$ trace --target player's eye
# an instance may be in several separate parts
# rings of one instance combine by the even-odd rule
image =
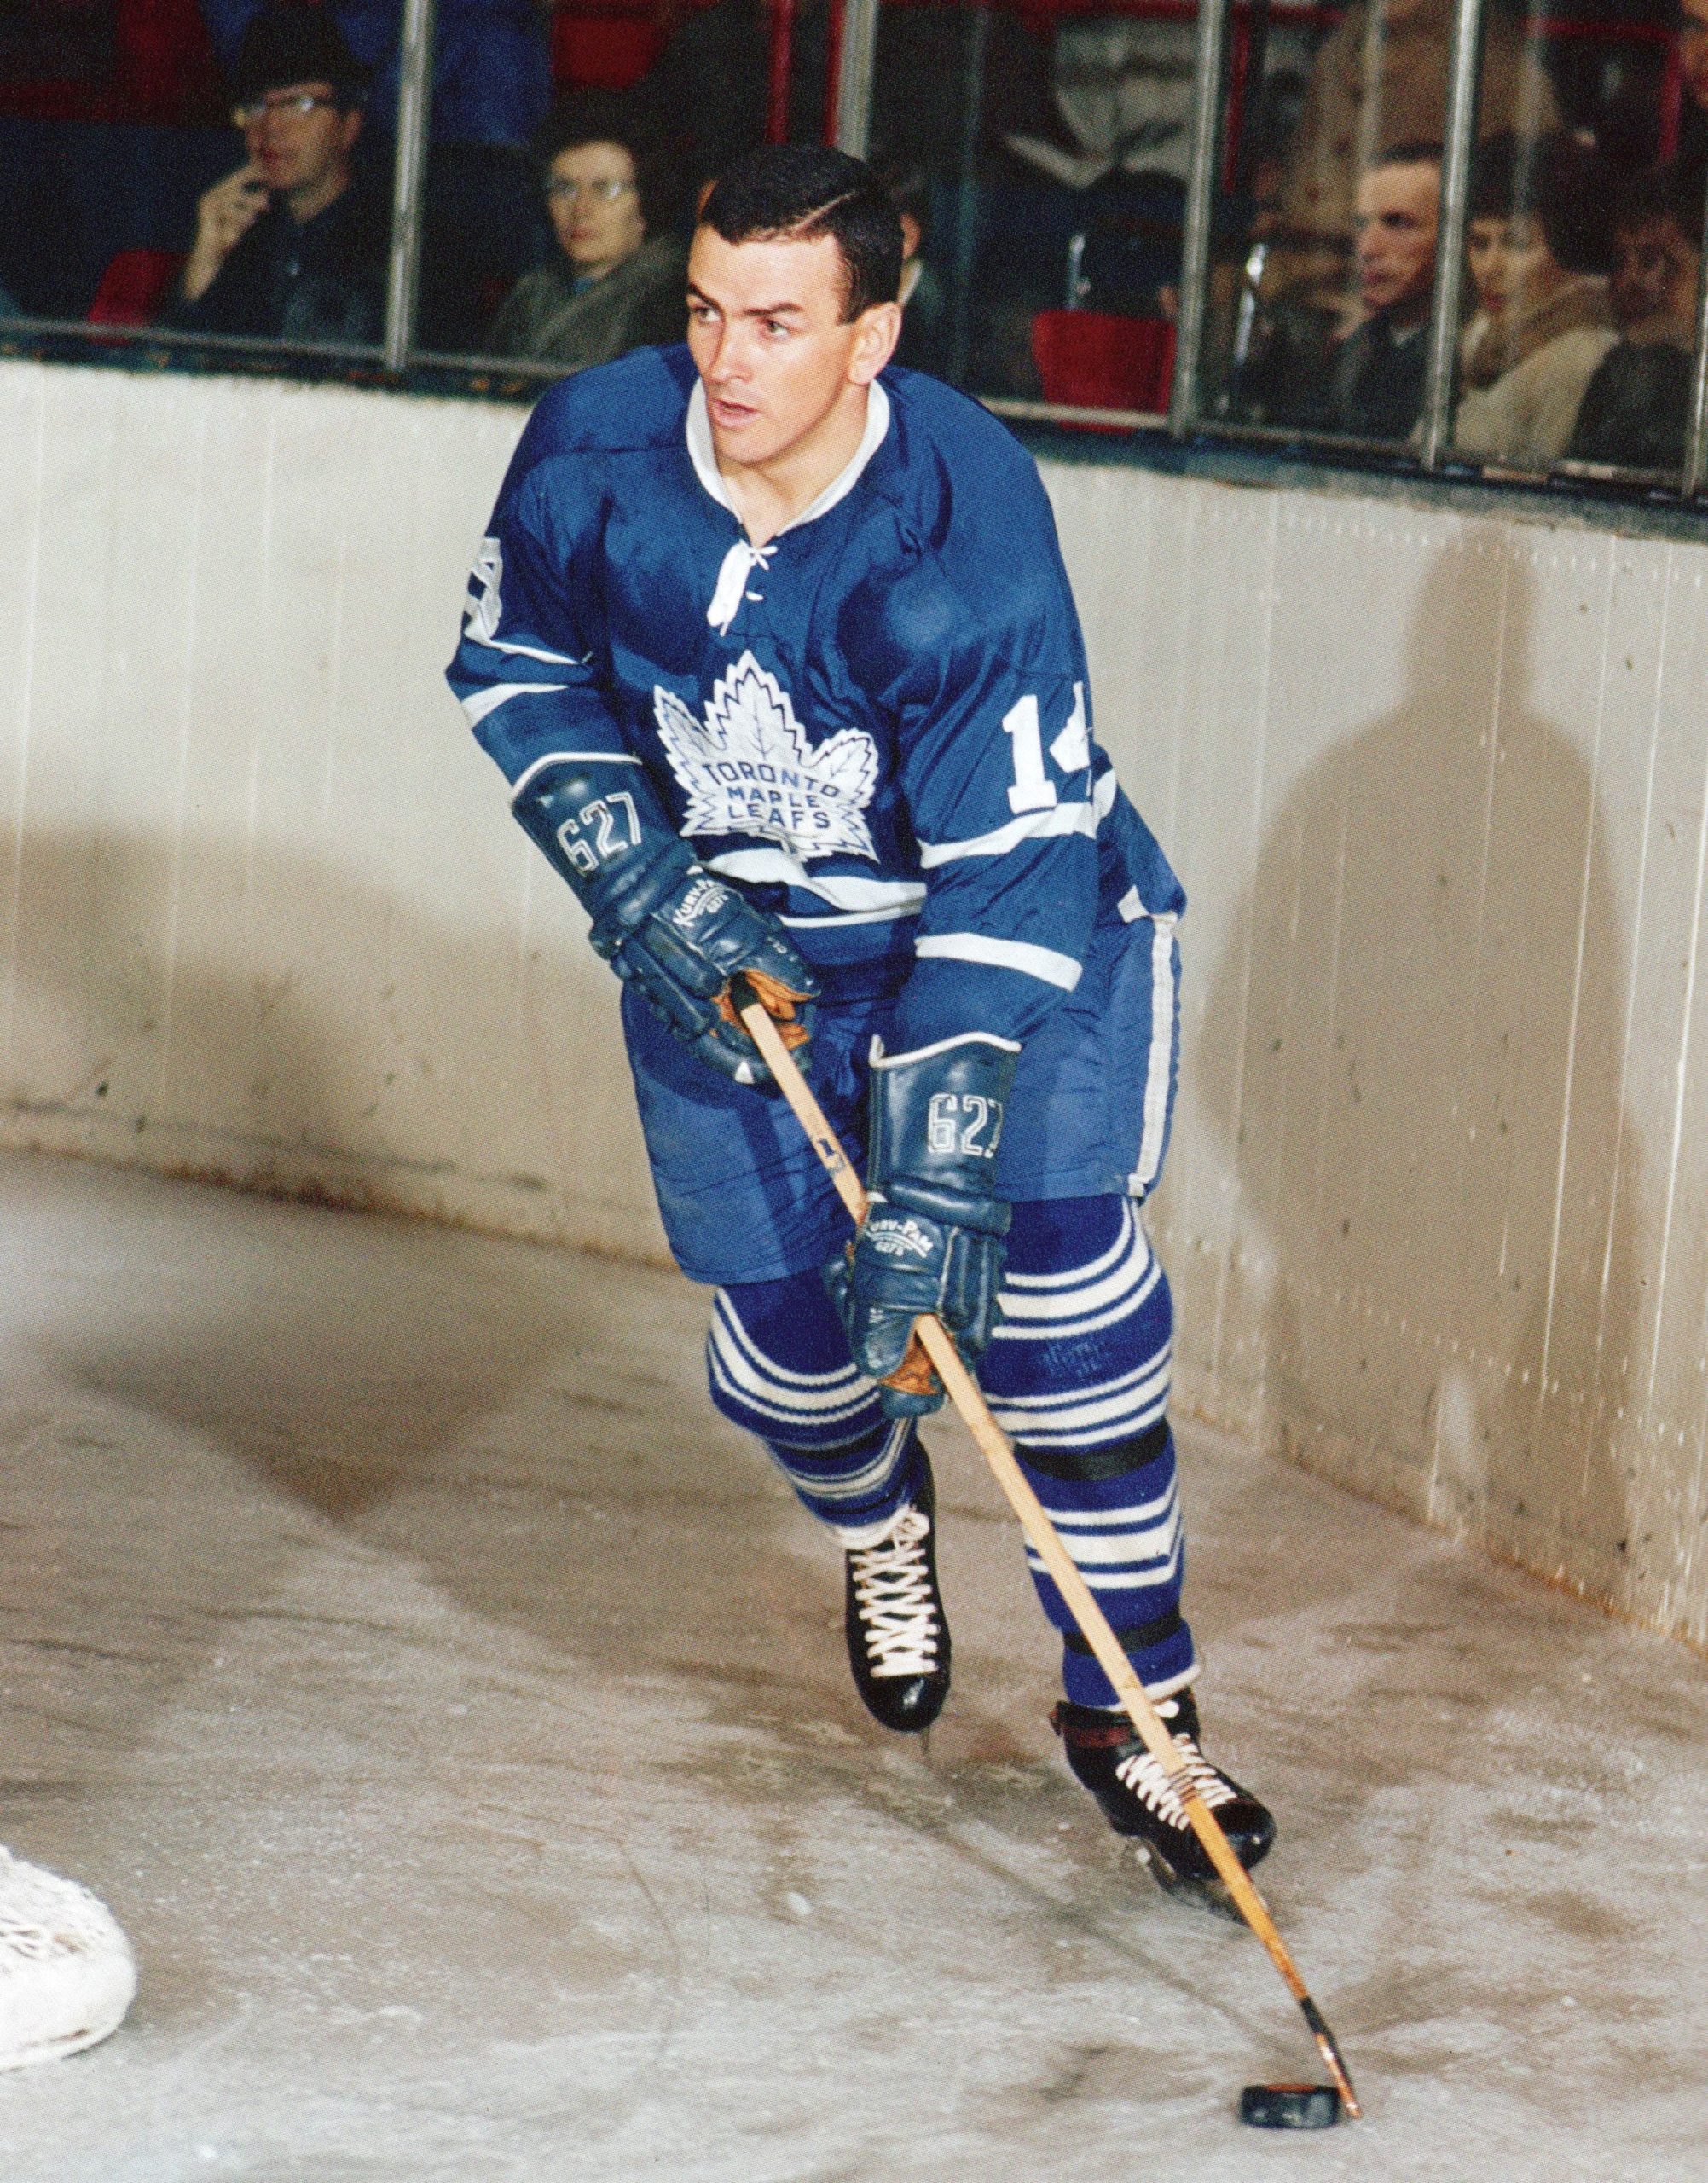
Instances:
[[[779,338],[787,335],[792,330],[783,321],[774,318],[767,318],[762,321],[764,330],[767,335]]]

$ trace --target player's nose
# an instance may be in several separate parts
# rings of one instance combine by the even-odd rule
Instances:
[[[746,345],[742,341],[737,330],[732,328],[726,331],[718,345],[707,376],[715,384],[722,386],[744,382],[751,374],[751,359]]]

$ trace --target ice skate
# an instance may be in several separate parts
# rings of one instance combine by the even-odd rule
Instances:
[[[927,1728],[942,1710],[950,1685],[951,1639],[935,1574],[935,1489],[928,1463],[922,1488],[912,1504],[900,1510],[879,1542],[846,1551],[846,1626],[848,1656],[856,1686],[868,1710],[884,1727],[914,1733]]]
[[[121,2024],[136,1990],[136,1966],[123,1933],[107,1909],[87,1889],[0,1850],[0,2070],[73,2053],[105,2038]]]
[[[1074,1775],[1094,1794],[1115,1831],[1134,1839],[1156,1880],[1167,1891],[1190,1891],[1225,1905],[1227,1893],[1186,1817],[1179,1792],[1125,1715],[1062,1701],[1050,1717]],[[1257,1798],[1208,1761],[1200,1751],[1198,1711],[1189,1690],[1155,1702],[1155,1710],[1186,1755],[1190,1782],[1218,1820],[1241,1862],[1249,1870],[1262,1861],[1277,1833],[1272,1815]]]

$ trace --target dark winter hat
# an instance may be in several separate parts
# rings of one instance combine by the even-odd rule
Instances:
[[[1604,274],[1611,269],[1614,254],[1609,205],[1613,194],[1612,173],[1593,148],[1560,131],[1536,139],[1522,139],[1508,130],[1485,139],[1474,154],[1469,193],[1468,217],[1504,220],[1529,217],[1538,222],[1552,254],[1564,269],[1578,273]]]
[[[329,83],[346,107],[360,105],[368,86],[369,73],[348,47],[328,10],[297,0],[275,0],[252,16],[241,38],[234,72],[234,90],[240,104],[269,91],[298,84]]]

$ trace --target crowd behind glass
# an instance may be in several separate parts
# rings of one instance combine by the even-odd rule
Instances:
[[[1453,0],[1233,0],[1225,20],[1194,408],[1201,428],[1362,445],[1404,456],[1424,435],[1432,307],[1445,252],[1456,251],[1463,300],[1446,418],[1453,458],[1516,471],[1680,478],[1693,404],[1708,153],[1708,0],[1563,0],[1553,13],[1485,5],[1461,234],[1442,233]],[[0,0],[0,338],[79,326],[95,343],[161,334],[193,356],[198,337],[377,357],[385,333],[402,23],[397,0]],[[734,154],[767,137],[822,138],[837,129],[845,0],[437,0],[411,353],[551,377],[680,334],[686,244],[698,196]],[[860,128],[896,194],[908,239],[904,356],[1005,406],[1155,414],[1167,409],[1175,362],[1199,37],[1194,0],[1036,0],[1010,7],[884,0]]]

